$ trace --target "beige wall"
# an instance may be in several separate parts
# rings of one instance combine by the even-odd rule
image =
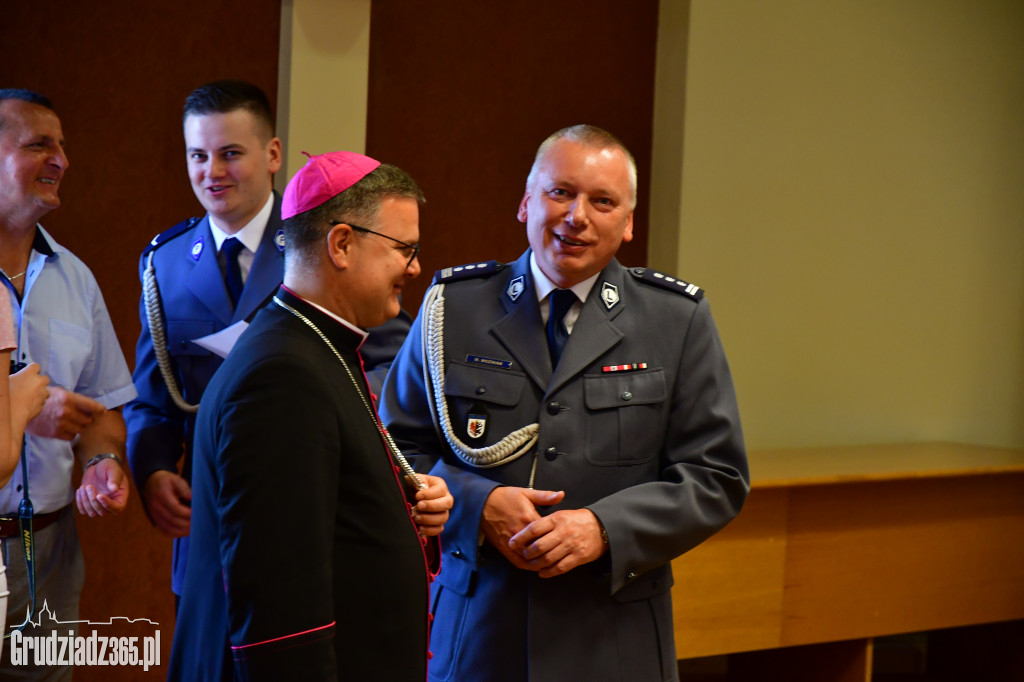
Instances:
[[[673,238],[652,236],[650,262],[706,287],[735,374],[748,443],[753,448],[895,441],[945,440],[1024,447],[1024,4],[1016,0],[783,0],[691,0],[687,53],[660,49],[655,149],[674,147],[682,130],[683,166],[655,176],[651,223],[665,229],[681,224],[675,262],[655,251]],[[665,24],[680,3],[662,0],[662,31],[686,45],[685,15]],[[685,81],[685,121],[670,113],[682,106],[681,72]]]
[[[301,151],[317,154],[339,150],[363,152],[365,148],[369,50],[370,0],[283,0],[282,8],[279,80],[278,131],[284,144],[285,164],[276,178],[276,188],[282,192],[290,177],[308,160]]]

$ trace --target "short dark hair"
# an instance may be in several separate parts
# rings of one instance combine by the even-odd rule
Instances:
[[[258,120],[265,124],[266,139],[274,138],[275,130],[274,119],[269,99],[262,89],[251,83],[240,80],[223,79],[211,82],[201,86],[192,91],[186,99],[183,111],[183,122],[191,115],[204,115],[216,113],[227,113],[240,109],[247,110]]]
[[[426,201],[421,189],[406,172],[390,164],[383,163],[358,182],[320,205],[284,220],[283,225],[286,258],[296,257],[302,261],[310,264],[318,262],[318,249],[332,228],[331,220],[353,223],[363,227],[375,227],[382,201],[388,197],[411,198],[422,204]]]
[[[0,90],[0,103],[9,100],[15,100],[37,105],[41,106],[54,112],[53,103],[46,97],[34,91],[18,88],[4,88]],[[5,122],[2,116],[0,116],[0,131],[4,128]]]
[[[633,195],[632,202],[636,203],[637,179],[636,163],[633,156],[625,145],[616,136],[604,129],[588,124],[580,124],[560,129],[546,138],[539,147],[527,179],[527,188],[532,187],[541,160],[548,150],[557,142],[561,140],[567,140],[594,149],[620,149],[627,159],[630,183]]]

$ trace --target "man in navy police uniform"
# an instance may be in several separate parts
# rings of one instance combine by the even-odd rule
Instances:
[[[671,611],[671,559],[695,547],[727,524],[740,510],[748,491],[748,471],[732,377],[701,288],[645,268],[624,268],[613,258],[621,243],[632,239],[636,186],[635,162],[622,144],[605,130],[577,125],[555,133],[540,146],[518,212],[531,246],[514,264],[481,263],[440,271],[385,384],[381,412],[395,440],[420,471],[443,477],[457,502],[441,539],[447,556],[433,590],[430,680],[468,682],[663,681],[677,679]]]
[[[195,410],[211,378],[224,359],[195,341],[250,319],[282,283],[284,242],[281,224],[281,198],[272,190],[273,176],[282,166],[282,143],[275,135],[270,102],[261,88],[243,81],[221,80],[196,88],[185,101],[183,121],[187,168],[194,193],[208,213],[201,219],[192,218],[157,236],[143,252],[139,265],[143,286],[140,313],[142,328],[137,347],[133,380],[140,396],[125,409],[128,454],[134,478],[152,522],[166,535],[175,538],[171,589],[180,596],[185,574],[191,518],[191,460]],[[372,331],[362,350],[372,392],[378,393],[385,373],[409,328],[409,317],[403,310],[399,317]],[[147,314],[147,285],[152,312]],[[177,464],[185,456],[180,474]]]

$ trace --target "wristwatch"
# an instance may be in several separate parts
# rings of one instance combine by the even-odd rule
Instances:
[[[95,455],[89,459],[84,468],[85,471],[92,466],[106,459],[115,459],[123,468],[123,464],[119,456],[109,452]]]

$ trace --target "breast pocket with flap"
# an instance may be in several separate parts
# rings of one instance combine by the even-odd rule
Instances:
[[[525,425],[517,424],[515,417],[505,418],[517,409],[522,399],[526,378],[524,374],[513,370],[499,369],[482,366],[453,363],[448,367],[445,379],[445,393],[448,398],[449,415],[457,436],[473,447],[480,447],[497,441],[509,431]],[[470,435],[470,430],[474,430],[476,435]]]
[[[584,375],[584,399],[588,410],[600,413],[587,421],[587,444],[585,455],[592,464],[606,466],[640,464],[648,461],[659,452],[665,427],[667,392],[665,372],[660,367],[648,371]]]

